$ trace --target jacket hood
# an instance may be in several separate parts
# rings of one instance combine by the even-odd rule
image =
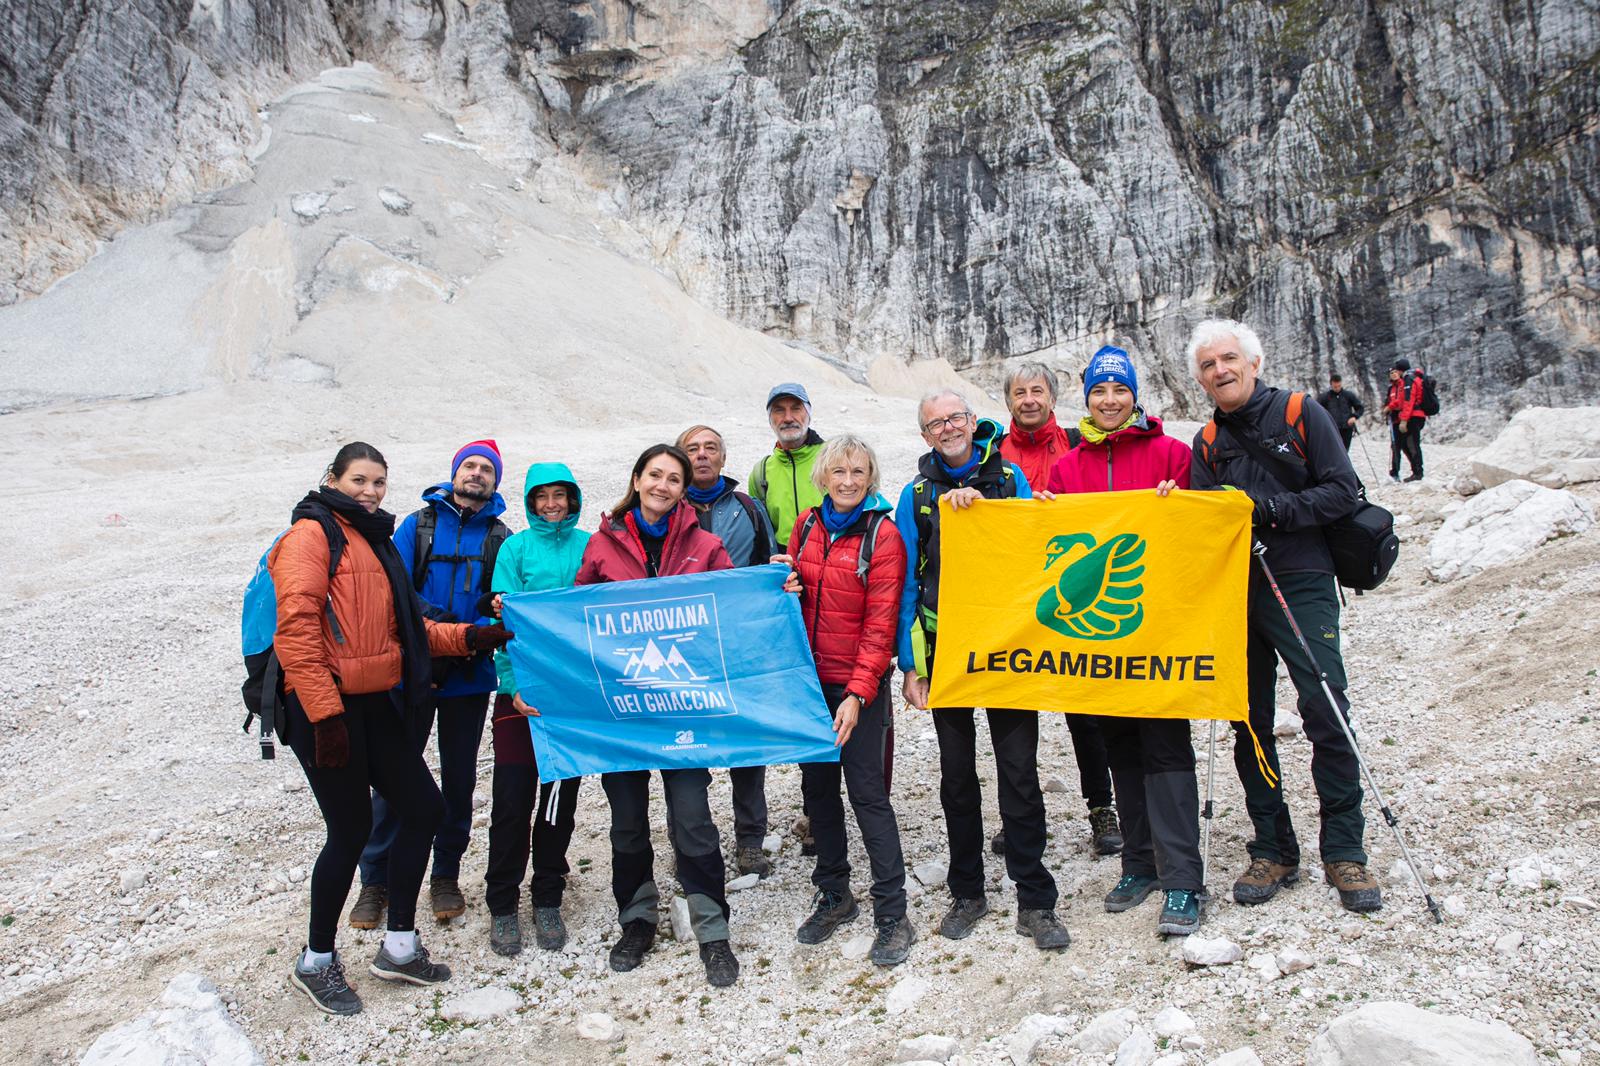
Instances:
[[[870,512],[892,512],[893,504],[881,493],[875,492],[865,501],[864,510]]]
[[[523,500],[529,529],[543,535],[561,534],[576,527],[582,512],[582,494],[570,470],[563,462],[540,462],[531,464],[524,479]],[[532,507],[531,497],[537,488],[554,484],[565,485],[573,502],[572,510],[567,517],[555,523],[547,523],[536,514]]]
[[[425,503],[445,506],[456,512],[462,511],[452,499],[453,490],[450,482],[444,482],[433,485],[420,495]],[[485,505],[473,514],[467,521],[484,520],[498,517],[506,511],[506,502],[497,490]]]
[[[1083,432],[1082,443],[1083,447],[1096,448],[1105,446],[1106,442],[1136,437],[1158,437],[1164,435],[1163,423],[1159,417],[1145,414],[1141,408],[1137,419],[1133,422],[1109,433],[1105,433],[1096,441],[1087,432]]]

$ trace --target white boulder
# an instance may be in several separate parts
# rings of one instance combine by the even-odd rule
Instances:
[[[1559,488],[1579,482],[1600,480],[1600,406],[1571,408],[1527,408],[1515,415],[1493,442],[1471,456],[1473,474],[1487,489],[1514,479],[1528,480],[1549,488]]]
[[[1258,1055],[1252,1048],[1246,1046],[1228,1052],[1211,1061],[1209,1066],[1265,1066]]]
[[[958,1051],[959,1045],[954,1038],[933,1034],[926,1034],[915,1038],[899,1040],[894,1061],[898,1063],[904,1063],[928,1061],[945,1063]]]
[[[577,1034],[580,1038],[605,1043],[613,1042],[620,1039],[622,1035],[621,1026],[608,1013],[597,1012],[581,1014],[576,1023]]]
[[[83,1066],[188,1066],[193,1063],[205,1063],[209,1066],[260,1066],[265,1061],[236,1022],[228,1014],[214,983],[199,974],[187,972],[175,976],[161,995],[161,1009],[152,1010],[99,1036],[80,1060]]]
[[[1149,1032],[1141,1027],[1136,1027],[1133,1031],[1117,1048],[1113,1066],[1150,1066],[1156,1060],[1158,1053],[1155,1043]]]
[[[1098,1015],[1071,1041],[1076,1048],[1088,1054],[1108,1054],[1115,1051],[1132,1033],[1137,1020],[1136,1012],[1128,1008],[1119,1008]]]
[[[752,872],[735,878],[725,884],[725,892],[737,892],[746,890],[757,886],[761,880],[759,874]]]
[[[1191,935],[1185,939],[1181,952],[1184,963],[1195,966],[1212,966],[1225,965],[1240,961],[1243,957],[1243,952],[1238,945],[1224,938],[1206,938]]]
[[[911,871],[914,877],[925,887],[937,887],[945,884],[948,876],[948,863],[936,860],[930,860],[915,865]]]
[[[1156,1036],[1172,1039],[1180,1038],[1197,1030],[1197,1026],[1193,1019],[1179,1007],[1169,1005],[1156,1014],[1151,1024]]]
[[[892,1015],[903,1013],[911,1009],[930,988],[929,982],[925,979],[917,977],[907,977],[901,979],[887,994],[885,1005],[887,1012]]]
[[[1295,947],[1288,947],[1276,954],[1275,960],[1279,971],[1285,975],[1293,974],[1310,968],[1315,965],[1315,961],[1307,952]]]
[[[1398,1002],[1379,1002],[1366,1005],[1329,1023],[1327,1029],[1313,1040],[1306,1059],[1307,1066],[1364,1066],[1371,1063],[1404,1063],[1408,1066],[1535,1066],[1538,1060],[1532,1043],[1501,1023],[1486,1024],[1461,1016],[1438,1014]]]
[[[492,986],[476,989],[452,996],[444,1000],[440,1007],[440,1014],[445,1020],[469,1023],[480,1023],[514,1011],[522,1006],[522,998],[512,989]]]
[[[1032,1014],[1025,1017],[1007,1042],[1007,1050],[1014,1066],[1025,1066],[1032,1061],[1037,1046],[1048,1037],[1064,1035],[1070,1029],[1070,1023],[1064,1018],[1054,1015]]]
[[[679,942],[691,942],[694,938],[692,920],[687,900],[681,896],[675,896],[669,907],[669,914],[670,926],[673,938]]]
[[[1541,487],[1525,480],[1507,481],[1474,497],[1445,521],[1432,539],[1428,571],[1433,580],[1446,581],[1475,574],[1487,568],[1516,560],[1553,538],[1585,532],[1594,522],[1593,510],[1586,501],[1567,491]]]

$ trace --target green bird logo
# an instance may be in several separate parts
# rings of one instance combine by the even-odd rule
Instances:
[[[1036,618],[1041,624],[1063,635],[1087,640],[1112,640],[1127,636],[1138,630],[1144,616],[1141,598],[1145,540],[1134,533],[1120,533],[1097,545],[1095,538],[1087,532],[1053,536],[1046,545],[1045,572],[1050,573],[1057,564],[1065,561],[1054,585],[1046,589],[1036,604]],[[1070,558],[1081,548],[1082,553]]]

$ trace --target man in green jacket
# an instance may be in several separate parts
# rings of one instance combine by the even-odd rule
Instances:
[[[770,518],[780,554],[787,554],[787,543],[799,515],[822,502],[822,494],[811,481],[811,471],[824,440],[811,428],[811,404],[804,386],[793,382],[776,385],[769,393],[767,404],[768,417],[777,437],[774,450],[755,464],[745,486],[749,496],[765,507]]]

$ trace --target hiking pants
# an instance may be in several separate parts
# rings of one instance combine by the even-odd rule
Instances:
[[[440,793],[425,763],[407,733],[399,706],[391,692],[343,696],[350,754],[346,766],[334,769],[316,768],[314,732],[297,697],[291,692],[285,695],[286,739],[301,764],[326,825],[326,840],[312,870],[308,947],[317,953],[334,951],[336,930],[363,847],[371,831],[370,789],[377,788],[394,797],[391,808],[397,822],[389,854],[387,928],[395,932],[415,929],[415,905],[431,841],[444,812]]]
[[[1106,742],[1124,840],[1121,862],[1121,874],[1158,878],[1163,891],[1203,890],[1199,829],[1198,791],[1189,720],[1104,716],[1097,719]]]
[[[1111,806],[1113,801],[1112,781],[1108,763],[1106,742],[1099,726],[1101,719],[1091,715],[1069,713],[1065,715],[1072,742],[1080,779],[1080,791],[1089,810]]]
[[[884,776],[890,687],[882,683],[873,702],[862,706],[856,727],[841,750],[839,762],[801,763],[802,786],[818,855],[811,881],[820,889],[850,895],[847,836],[840,790],[842,777],[867,854],[873,877],[872,891],[874,918],[903,918],[906,913],[905,868],[896,816],[888,797]],[[844,685],[822,684],[823,695],[835,715],[845,696]]]
[[[1037,771],[1039,715],[1032,711],[988,708],[987,716],[997,771],[1000,816],[1005,835],[1005,866],[1017,889],[1019,907],[1030,909],[1053,909],[1057,902],[1057,887],[1043,860],[1046,841],[1045,809]],[[984,858],[987,849],[982,822],[982,796],[976,765],[976,732],[973,708],[939,708],[931,711],[940,750],[940,799],[946,821],[950,855],[948,886],[953,898],[972,899],[985,897]]]
[[[728,939],[728,908],[724,881],[725,871],[719,834],[711,816],[707,793],[711,773],[705,768],[660,771],[664,791],[670,798],[667,809],[678,879],[686,895],[696,940],[702,943]],[[621,925],[637,919],[656,923],[659,894],[653,875],[653,853],[649,816],[650,771],[603,773],[600,780],[611,807],[612,883]]]
[[[417,724],[419,732],[413,738],[418,753],[425,751],[437,711],[440,788],[444,799],[444,816],[433,842],[432,877],[457,879],[461,859],[469,843],[472,814],[472,799],[477,777],[477,760],[489,698],[485,693],[435,698]],[[388,856],[399,824],[385,796],[376,788],[371,798],[373,830],[360,859],[362,884],[388,884]]]
[[[1250,589],[1247,658],[1249,722],[1275,775],[1280,772],[1274,727],[1277,660],[1282,657],[1298,695],[1297,704],[1312,751],[1311,773],[1320,804],[1320,852],[1323,863],[1346,860],[1364,863],[1362,797],[1358,763],[1322,690],[1317,673],[1308,662],[1266,580],[1253,572]],[[1348,714],[1347,683],[1339,645],[1339,604],[1332,574],[1299,572],[1274,575],[1339,705],[1337,713]],[[1286,866],[1300,863],[1300,849],[1280,784],[1270,785],[1260,772],[1251,738],[1241,723],[1235,723],[1234,758],[1255,832],[1248,853]]]
[[[728,771],[732,790],[733,810],[736,846],[760,849],[768,831],[768,810],[765,789],[766,766],[750,766],[732,768]]]
[[[1402,455],[1406,458],[1409,465],[1410,474],[1420,477],[1423,475],[1423,460],[1420,439],[1425,420],[1420,418],[1414,418],[1408,421],[1407,433],[1399,433],[1397,422],[1390,421],[1391,439],[1391,458],[1390,471],[1391,477],[1398,478],[1400,474]]]
[[[495,698],[492,737],[494,760],[486,880],[486,903],[492,916],[516,914],[519,889],[532,855],[533,872],[530,891],[533,907],[560,907],[569,869],[567,853],[574,830],[575,814],[581,778],[569,778],[556,783],[540,784],[528,719],[514,709],[509,694]]]

